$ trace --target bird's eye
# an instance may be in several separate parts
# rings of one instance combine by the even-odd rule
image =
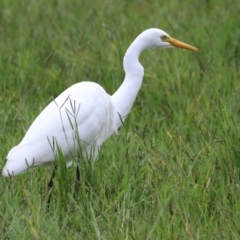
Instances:
[[[168,40],[167,39],[167,36],[163,35],[162,37],[161,35],[161,39],[164,41]]]

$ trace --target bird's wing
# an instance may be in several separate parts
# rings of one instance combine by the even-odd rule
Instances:
[[[81,145],[88,151],[94,144],[97,149],[116,129],[114,125],[115,111],[112,105],[110,97],[100,85],[89,82],[81,82],[70,87],[49,104],[40,114],[31,125],[21,143],[13,148],[9,153],[7,157],[8,161],[5,167],[9,167],[9,171],[14,173],[14,175],[26,170],[29,166],[33,166],[53,161],[57,143],[65,156],[69,155],[71,150],[79,148],[79,139],[81,139]]]

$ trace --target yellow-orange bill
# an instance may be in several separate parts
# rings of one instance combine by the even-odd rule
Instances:
[[[180,41],[172,38],[170,38],[167,40],[172,46],[185,49],[197,52],[200,52],[198,51],[200,50],[195,47]]]

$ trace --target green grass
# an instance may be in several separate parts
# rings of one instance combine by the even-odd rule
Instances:
[[[122,60],[127,47],[140,32],[151,27],[158,27],[166,31],[173,37],[193,45],[201,50],[201,54],[175,49],[146,51],[141,57],[141,61],[145,68],[144,82],[129,118],[118,134],[110,138],[101,149],[99,159],[95,164],[85,165],[80,161],[82,186],[75,185],[75,168],[67,169],[60,165],[57,173],[48,214],[46,210],[48,195],[46,185],[52,173],[42,167],[31,170],[14,178],[1,178],[0,189],[0,225],[1,239],[240,239],[240,126],[239,122],[240,108],[240,38],[239,19],[240,3],[236,1],[213,0],[209,1],[126,1],[79,1],[73,0],[45,1],[14,1],[0,0],[0,6],[0,135],[0,143],[1,169],[4,165],[7,153],[14,146],[19,143],[31,123],[48,102],[74,83],[86,80],[91,80],[99,83],[111,94],[118,88],[124,77],[122,66]]]

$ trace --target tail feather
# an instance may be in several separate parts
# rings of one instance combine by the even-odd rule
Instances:
[[[40,152],[35,149],[33,149],[31,145],[25,145],[27,144],[23,145],[18,145],[11,149],[6,158],[7,160],[2,172],[2,175],[8,177],[20,174],[28,169],[40,164],[37,161],[40,156],[39,155]]]
[[[6,156],[7,161],[3,169],[2,174],[2,175],[7,177],[10,176],[17,175],[20,173],[25,171],[33,165],[33,163],[34,159],[29,158],[28,153],[31,152],[29,149],[28,145],[18,145],[11,149],[11,150],[7,156],[7,158]]]

